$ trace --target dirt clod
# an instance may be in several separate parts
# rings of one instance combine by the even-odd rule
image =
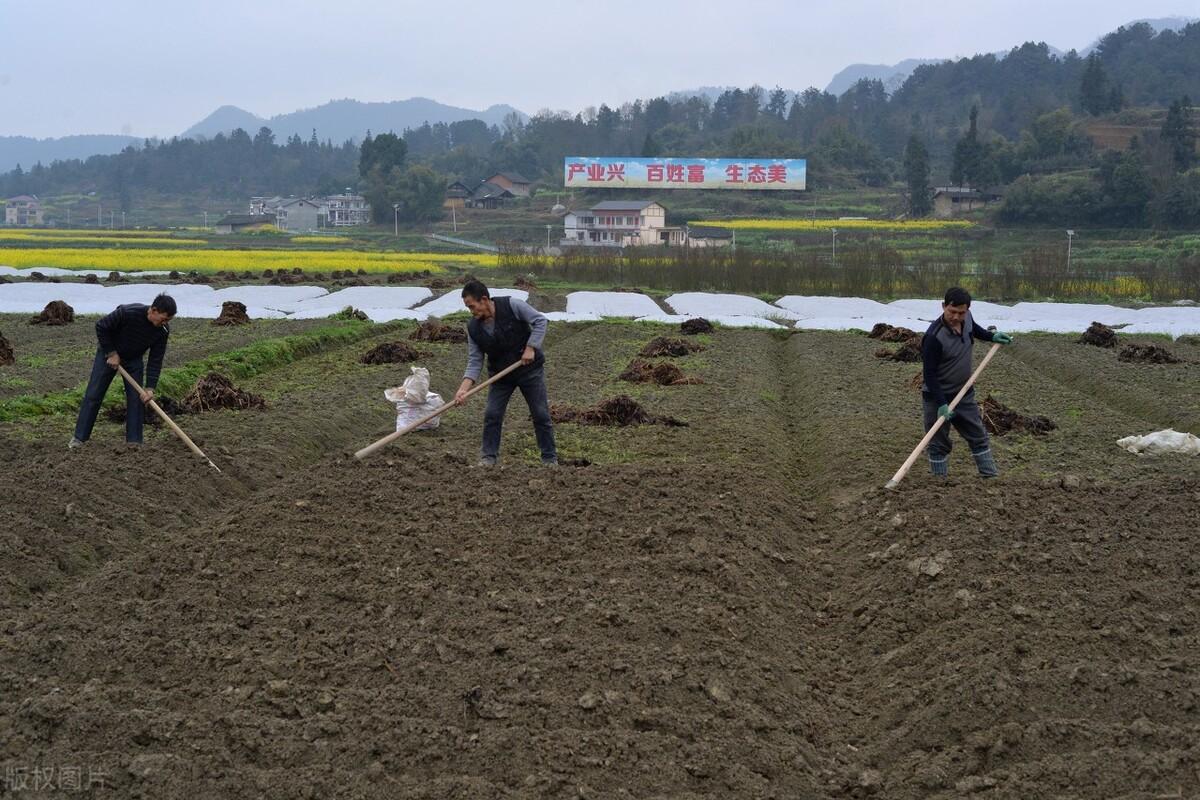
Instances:
[[[464,343],[467,339],[467,331],[461,326],[447,325],[436,319],[429,319],[420,323],[410,336],[410,340],[418,341]]]
[[[99,280],[94,273],[88,273],[84,278],[84,284],[99,284]]]
[[[105,279],[106,282],[111,283],[123,283],[128,281],[121,276],[120,272],[114,271],[110,271],[109,275]]]
[[[360,359],[361,363],[366,364],[405,363],[427,357],[428,354],[415,348],[403,341],[396,341],[392,342],[383,342],[368,352]]]
[[[711,322],[704,318],[700,317],[684,321],[679,328],[682,335],[694,335],[712,333],[714,328]]]
[[[224,301],[219,316],[210,323],[215,326],[227,326],[249,324],[252,319],[248,316],[246,306],[242,303],[238,301]]]
[[[664,356],[671,357],[685,356],[691,353],[704,350],[704,346],[677,338],[665,337],[657,337],[652,340],[640,351],[639,355],[647,358]]]
[[[1044,435],[1057,428],[1056,424],[1046,417],[1023,415],[1009,408],[988,395],[980,405],[981,416],[985,426],[990,434],[1000,436],[1014,432],[1026,432],[1036,435]]]
[[[11,365],[15,362],[14,350],[8,340],[0,333],[0,366]]]
[[[1128,362],[1163,364],[1181,363],[1182,360],[1163,347],[1153,344],[1130,343],[1125,345],[1118,355],[1118,360]]]
[[[622,395],[602,401],[593,407],[581,409],[560,404],[551,404],[550,413],[553,421],[557,423],[572,423],[584,425],[609,426],[623,427],[644,424],[658,424],[670,427],[686,427],[687,423],[669,416],[657,416],[649,414],[643,407],[630,397]]]
[[[520,275],[515,277],[513,284],[514,288],[526,290],[535,290],[539,287],[530,276]]]
[[[1088,344],[1105,348],[1112,348],[1116,346],[1117,342],[1117,334],[1113,329],[1098,322],[1093,321],[1086,331],[1081,336],[1077,343]]]
[[[74,322],[74,309],[64,301],[57,300],[49,302],[40,314],[30,319],[29,324],[34,325],[45,324],[51,326],[65,325]]]
[[[211,410],[226,409],[244,410],[254,408],[266,408],[265,398],[237,388],[228,377],[216,372],[211,372],[199,379],[193,388],[182,400],[180,404],[189,413],[200,413]]]
[[[621,380],[638,383],[654,383],[661,386],[696,384],[704,383],[699,378],[689,377],[675,364],[668,362],[653,363],[640,358],[635,358],[629,364],[625,371],[619,376]]]

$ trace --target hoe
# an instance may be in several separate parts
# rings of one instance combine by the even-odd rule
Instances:
[[[893,476],[885,485],[886,489],[895,490],[903,479],[918,457],[922,453],[939,429],[947,420],[943,417],[939,417],[909,456]],[[988,364],[999,348],[1000,344],[993,344],[979,365],[964,385],[949,404],[949,409],[953,410],[973,385]]]

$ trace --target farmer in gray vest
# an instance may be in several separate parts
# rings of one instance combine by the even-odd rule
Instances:
[[[557,455],[553,427],[549,412],[542,346],[548,323],[546,317],[523,300],[507,297],[491,298],[487,288],[481,281],[473,280],[465,284],[462,291],[463,300],[473,317],[468,326],[468,365],[461,384],[455,395],[455,402],[461,405],[465,400],[465,395],[478,380],[486,357],[489,374],[493,375],[519,361],[523,366],[490,386],[486,408],[479,465],[494,466],[498,460],[504,414],[512,393],[519,388],[530,410],[543,465],[557,466]]]
[[[1013,342],[1011,335],[998,331],[989,331],[976,323],[970,311],[971,297],[965,289],[954,287],[945,293],[942,315],[927,329],[922,342],[923,374],[922,392],[924,429],[928,431],[940,416],[950,424],[943,424],[928,446],[928,457],[932,473],[936,476],[948,476],[948,459],[952,446],[949,430],[951,424],[967,442],[980,475],[986,478],[998,476],[998,472],[991,450],[987,431],[983,424],[972,386],[952,412],[948,404],[968,380],[972,372],[972,352],[974,339],[1005,344]]]

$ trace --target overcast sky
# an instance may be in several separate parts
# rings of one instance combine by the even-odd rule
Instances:
[[[1025,41],[1044,41],[1061,49],[1080,48],[1132,18],[1199,15],[1197,0],[1017,0],[952,3],[900,3],[895,0],[843,0],[839,4],[778,0],[611,0],[586,2],[529,0],[458,0],[454,3],[365,0],[204,0],[200,3],[171,0],[0,0],[0,134],[44,137],[80,133],[125,133],[145,137],[177,134],[225,103],[268,117],[340,98],[381,101],[423,96],[472,109],[505,102],[531,114],[543,108],[577,110],[706,85],[824,87],[834,74],[851,63],[894,63],[910,57],[953,57],[1007,49]]]

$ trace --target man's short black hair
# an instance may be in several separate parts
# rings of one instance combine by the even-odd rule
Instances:
[[[480,280],[470,280],[463,286],[462,293],[463,297],[470,297],[475,300],[480,300],[484,298],[490,297],[487,287]]]
[[[953,287],[947,290],[944,300],[944,305],[953,306],[970,306],[971,302],[971,297],[969,293],[966,289],[959,287]]]
[[[170,296],[164,293],[157,295],[150,306],[155,309],[172,317],[176,315],[177,311],[177,305],[175,300]]]

